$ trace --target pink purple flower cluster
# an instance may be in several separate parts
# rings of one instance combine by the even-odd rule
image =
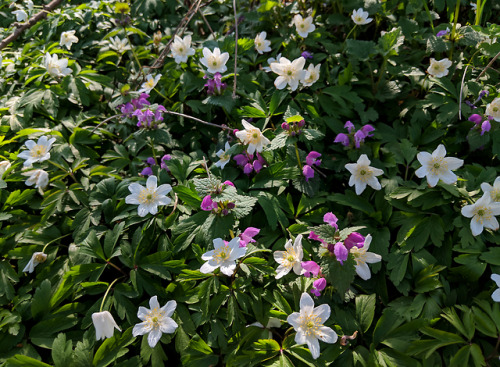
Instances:
[[[302,170],[304,177],[305,175],[306,183],[309,179],[314,177],[314,171],[313,167],[314,165],[318,166],[321,164],[321,160],[317,159],[317,158],[321,157],[321,154],[315,151],[312,151],[307,155],[306,160],[306,165],[304,165]]]
[[[475,125],[470,129],[476,129],[481,131],[481,137],[486,132],[490,131],[491,127],[491,123],[490,122],[493,118],[490,116],[482,116],[478,114],[472,114],[468,119],[469,121],[474,122]]]
[[[222,82],[221,77],[222,77],[221,73],[217,72],[214,75],[213,79],[209,78],[206,74],[203,79],[208,79],[206,84],[203,86],[207,87],[207,94],[210,95],[221,95],[226,88],[227,88],[227,84]]]
[[[267,163],[265,159],[257,152],[255,154],[249,154],[246,150],[242,153],[237,155],[233,158],[236,162],[238,166],[242,167],[245,174],[249,176],[252,171],[255,171],[255,173],[259,173],[263,166]]]
[[[281,126],[288,134],[290,136],[296,136],[302,134],[303,131],[301,130],[304,126],[306,122],[302,119],[303,120],[297,121],[283,122]]]
[[[347,147],[352,146],[359,149],[361,145],[367,137],[371,137],[374,135],[369,133],[375,130],[373,126],[368,124],[364,125],[361,129],[356,131],[354,124],[350,121],[347,121],[344,126],[348,131],[348,134],[343,133],[339,133],[336,137],[334,141],[335,143],[339,142],[343,144],[343,145]]]
[[[138,99],[133,99],[129,102],[118,107],[122,113],[122,118],[130,118],[137,117],[137,126],[143,128],[152,129],[157,128],[159,123],[164,120],[163,114],[166,110],[164,106],[155,104],[156,105],[151,105],[149,101],[148,102],[149,95],[143,92]]]
[[[125,104],[121,105],[118,106],[118,107],[123,115],[124,118],[132,118],[133,113],[138,109],[142,109],[145,105],[150,105],[150,103],[147,99],[149,98],[149,94],[143,93],[137,99],[133,99],[129,102]]]
[[[317,278],[313,283],[313,287],[310,292],[316,296],[320,296],[322,290],[324,290],[327,284],[326,280],[322,275],[320,266],[316,262],[312,261],[306,261],[301,263],[301,265],[304,270],[304,276]]]
[[[149,176],[153,174],[153,172],[152,167],[156,165],[156,161],[153,157],[149,157],[146,161],[146,163],[148,166],[143,169],[140,174],[143,176]],[[170,171],[166,163],[167,161],[171,160],[171,157],[168,153],[161,158],[160,169],[164,169],[168,172]]]
[[[223,201],[217,202],[212,199],[212,194],[220,194],[224,190],[225,186],[230,186],[234,187],[234,184],[230,181],[225,181],[211,193],[205,196],[202,201],[200,206],[202,210],[206,211],[210,211],[214,214],[224,216],[230,214],[230,211],[235,208],[235,203],[228,201]]]

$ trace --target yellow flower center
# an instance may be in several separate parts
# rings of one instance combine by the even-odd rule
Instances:
[[[227,246],[220,247],[214,250],[214,258],[218,265],[219,264],[225,261],[229,258],[230,254],[230,248],[226,245]]]
[[[146,188],[142,190],[138,196],[138,199],[141,204],[152,204],[156,202],[158,198],[158,196],[155,191],[157,190],[155,189],[148,189]]]
[[[32,148],[31,152],[31,156],[34,158],[40,158],[46,155],[47,151],[47,147],[44,145],[36,145]]]

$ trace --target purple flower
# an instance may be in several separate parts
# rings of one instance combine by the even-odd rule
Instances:
[[[361,130],[359,130],[355,132],[354,137],[355,147],[359,149],[361,144],[362,143],[363,143],[366,136],[364,132]]]
[[[151,168],[152,167],[147,167],[143,169],[140,174],[144,176],[149,176],[153,174],[153,172]]]
[[[324,244],[326,244],[326,242],[319,237],[314,231],[311,231],[308,237],[308,239],[310,239],[318,241]]]
[[[307,165],[304,165],[303,168],[302,172],[305,177],[306,181],[307,183],[309,179],[314,177],[314,171],[311,166]]]
[[[205,211],[211,211],[215,209],[217,209],[218,205],[216,202],[212,201],[211,197],[212,196],[208,195],[204,197],[201,204],[201,209]]]
[[[301,53],[301,56],[305,58],[306,59],[311,59],[313,58],[313,54],[307,51],[305,51]]]
[[[156,165],[156,162],[154,158],[152,157],[148,157],[146,161],[149,165]]]
[[[243,171],[246,175],[250,175],[250,174],[253,170],[253,165],[252,163],[248,163],[243,167]]]
[[[311,289],[311,293],[318,297],[321,295],[321,291],[324,290],[327,284],[326,279],[324,278],[319,278],[313,282],[313,288]]]
[[[338,227],[337,223],[338,219],[332,212],[329,212],[324,215],[323,220],[324,222],[337,229],[338,231]]]
[[[337,242],[334,246],[334,253],[338,261],[343,265],[343,262],[347,260],[349,252],[342,242]]]
[[[349,134],[354,130],[355,130],[355,128],[352,122],[351,121],[347,121],[343,127],[347,129]]]
[[[226,89],[227,85],[227,84],[222,82],[221,79],[222,75],[218,72],[214,75],[213,79],[208,79],[207,83],[203,86],[207,87],[207,94],[212,95],[221,95],[224,90]],[[209,78],[206,75],[205,78]]]
[[[286,131],[290,130],[290,126],[287,122],[283,122],[281,125],[282,129],[286,130]]]
[[[257,241],[252,238],[255,236],[260,232],[260,229],[252,227],[248,227],[244,232],[240,234],[240,246],[238,247],[246,247],[248,243],[253,243]]]
[[[365,135],[365,137],[371,137],[374,135],[372,134],[368,134],[371,132],[375,130],[375,129],[372,125],[368,124],[362,126],[361,130]]]
[[[486,119],[486,120],[482,122],[481,129],[481,136],[486,132],[490,131],[491,127],[491,124],[489,120],[490,119]]]
[[[136,109],[142,109],[144,106],[149,105],[150,105],[150,102],[146,100],[149,98],[149,95],[145,93],[142,93],[139,98],[135,99],[132,99],[131,102]]]
[[[321,269],[319,265],[316,262],[312,261],[304,261],[306,262],[301,262],[301,266],[305,270],[304,275],[304,276],[309,277],[315,276],[314,277],[318,276],[319,273]]]
[[[359,233],[356,232],[350,233],[344,242],[344,246],[349,250],[353,247],[355,246],[359,248],[362,248],[364,244],[365,238],[364,236]]]
[[[171,155],[167,154],[161,158],[161,163],[160,165],[161,169],[166,169],[164,170],[170,171],[166,163],[167,161],[171,160]]]
[[[259,159],[256,159],[253,163],[253,168],[256,173],[259,173],[263,166],[263,165]]]
[[[123,115],[123,117],[132,117],[132,113],[133,113],[135,109],[133,105],[130,103],[126,103],[126,104],[118,106],[119,108],[120,106],[120,110]]]
[[[345,146],[349,146],[350,142],[349,137],[347,134],[343,133],[339,133],[336,137],[334,141],[336,143],[340,142]]]
[[[477,114],[473,114],[467,119],[470,121],[476,123],[474,124],[479,124],[482,120],[483,119],[481,115]]]
[[[450,33],[450,29],[448,28],[446,28],[446,30],[439,31],[436,35],[436,37],[442,37]]]
[[[235,156],[232,159],[236,161],[237,165],[242,166],[242,167],[246,165],[247,164],[249,160],[247,156],[248,155],[243,154],[239,154]]]
[[[321,154],[315,151],[312,151],[307,155],[306,160],[307,165],[311,166],[314,165],[318,166],[321,164],[321,160],[317,160],[317,158],[321,157]]]
[[[223,182],[223,186],[224,185],[235,187],[235,186],[231,181],[227,180]]]

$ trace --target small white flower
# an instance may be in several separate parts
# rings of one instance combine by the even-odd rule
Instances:
[[[191,35],[186,35],[183,39],[176,35],[175,36],[174,41],[171,45],[171,56],[174,57],[176,63],[179,64],[182,62],[187,62],[188,56],[191,56],[195,54],[195,50],[191,46]]]
[[[27,0],[26,3],[26,4],[28,11],[30,11],[31,12],[34,8],[34,4],[32,0]]]
[[[225,52],[221,54],[220,50],[217,46],[212,53],[208,48],[204,47],[202,51],[204,56],[200,61],[203,65],[207,67],[208,73],[214,74],[218,72],[222,74],[228,69],[225,65],[229,58],[229,53]]]
[[[254,43],[256,51],[260,54],[262,54],[265,52],[270,52],[271,50],[270,46],[272,41],[266,40],[267,32],[263,31],[255,37]]]
[[[37,265],[46,261],[47,256],[48,255],[42,252],[36,252],[34,253],[33,253],[31,258],[27,265],[24,267],[23,272],[25,272],[32,273]]]
[[[146,77],[146,81],[141,85],[141,89],[139,89],[138,93],[148,93],[148,95],[151,91],[156,85],[160,79],[162,75],[163,74],[159,74],[154,77],[150,74],[149,73]]]
[[[236,237],[226,244],[221,238],[213,239],[214,249],[205,253],[201,256],[202,260],[207,260],[200,269],[200,272],[205,273],[211,273],[219,267],[222,273],[228,276],[232,276],[236,266],[236,260],[245,255],[247,247],[239,247],[240,237]]]
[[[487,183],[482,183],[481,186],[482,191],[483,189],[484,194],[488,194],[490,195],[493,202],[500,202],[500,176],[495,179],[493,186]]]
[[[96,332],[96,340],[104,339],[113,337],[114,332],[114,328],[120,331],[121,330],[116,323],[113,317],[109,311],[103,311],[101,312],[96,312],[92,314],[92,319]]]
[[[296,27],[296,31],[301,37],[305,38],[307,37],[309,33],[313,32],[315,29],[315,25],[313,24],[313,20],[312,16],[308,16],[307,18],[303,19],[301,15],[298,14],[294,16],[293,21]]]
[[[121,54],[128,50],[132,50],[129,44],[128,43],[127,39],[120,40],[118,36],[114,37],[109,38],[109,47],[114,50]]]
[[[272,57],[267,60],[268,65],[271,65],[273,63],[279,63],[279,62],[281,58],[281,53],[280,53],[275,57],[277,58],[272,58]],[[272,71],[270,66],[269,66],[261,68],[266,72],[270,72]]]
[[[300,312],[294,312],[288,316],[287,321],[296,330],[295,342],[298,344],[307,344],[313,358],[316,359],[320,356],[320,348],[318,338],[324,342],[332,344],[336,342],[338,337],[335,331],[328,327],[324,326],[324,322],[330,317],[331,310],[329,305],[323,304],[317,307],[314,307],[314,302],[311,296],[307,293],[303,293],[300,300]]]
[[[305,58],[301,56],[292,62],[290,62],[286,57],[281,57],[279,62],[270,63],[270,67],[273,72],[279,75],[275,80],[274,84],[278,90],[284,89],[288,84],[293,92],[296,90],[300,81],[304,79],[306,72],[303,68],[305,64]]]
[[[319,78],[319,76],[321,64],[319,64],[315,66],[311,63],[306,71],[304,79],[302,82],[304,86],[310,86],[316,82]]]
[[[75,36],[76,30],[71,30],[73,31],[69,31],[63,32],[61,33],[60,44],[60,46],[65,47],[69,50],[71,47],[73,43],[77,43],[79,41],[78,37]]]
[[[48,185],[49,181],[49,174],[45,171],[42,169],[37,169],[26,172],[23,172],[22,175],[27,176],[28,176],[28,178],[25,182],[26,185],[29,186],[35,185],[35,189],[36,188],[44,189]]]
[[[230,146],[228,142],[226,142],[225,144],[225,148],[224,150],[220,149],[216,154],[218,158],[219,157],[220,160],[219,161],[215,163],[215,166],[220,168],[221,170],[224,169],[225,165],[229,162],[231,157],[229,153],[228,155],[227,152],[230,148]]]
[[[151,348],[154,348],[160,339],[163,333],[174,333],[178,325],[171,317],[176,309],[177,303],[173,300],[169,301],[161,308],[156,296],[154,296],[149,300],[150,309],[140,306],[137,315],[143,322],[136,324],[133,329],[133,336],[148,334],[148,343]]]
[[[480,235],[485,227],[496,231],[499,227],[499,224],[495,216],[500,215],[500,202],[492,202],[491,196],[489,194],[485,194],[473,204],[464,206],[461,210],[462,215],[469,218],[472,218],[470,225],[473,236]]]
[[[259,128],[255,127],[246,121],[242,119],[242,123],[245,129],[239,131],[235,133],[236,137],[244,144],[248,144],[247,152],[250,154],[254,154],[255,151],[259,153],[262,152],[263,148],[271,143],[262,133]]]
[[[495,121],[500,122],[500,98],[497,97],[490,103],[486,106],[486,109],[485,114],[492,117]]]
[[[363,280],[367,280],[371,278],[371,273],[369,268],[367,264],[380,262],[382,258],[381,255],[374,253],[368,251],[372,238],[370,234],[368,234],[365,239],[363,247],[359,248],[357,246],[353,246],[350,250],[350,253],[353,254],[356,264],[355,266],[356,272]]]
[[[360,25],[365,25],[369,23],[373,20],[373,18],[369,18],[369,13],[363,10],[363,8],[359,8],[358,10],[354,10],[352,16],[351,14],[351,18],[355,24]]]
[[[63,77],[72,73],[72,69],[68,68],[68,64],[69,60],[66,58],[58,60],[58,55],[56,54],[50,55],[47,51],[44,61],[44,65],[50,75],[54,77]]]
[[[383,170],[369,166],[371,162],[368,158],[366,154],[362,154],[356,163],[345,164],[345,168],[352,174],[349,181],[349,186],[355,186],[355,191],[357,195],[360,195],[365,189],[367,185],[371,186],[374,190],[380,190],[381,186],[376,176],[382,175],[384,173]]]
[[[417,155],[417,159],[423,165],[414,173],[420,178],[426,177],[430,187],[435,187],[439,180],[441,180],[447,184],[454,184],[457,180],[457,176],[451,171],[457,169],[462,166],[464,161],[460,159],[452,157],[445,157],[447,151],[442,143],[433,151],[432,155],[427,152],[419,152]]]
[[[448,68],[452,65],[452,62],[447,58],[438,61],[431,57],[430,61],[430,65],[428,69],[427,68],[427,73],[434,77],[439,78],[446,76],[449,72]]]
[[[47,136],[41,136],[36,143],[32,140],[25,141],[25,145],[28,149],[18,154],[18,158],[25,159],[24,166],[27,167],[31,167],[33,163],[38,162],[42,162],[46,160],[50,159],[50,155],[49,151],[52,145],[56,139],[54,138],[48,139]]]
[[[148,212],[154,215],[158,212],[158,205],[170,205],[171,199],[166,196],[172,189],[171,185],[167,184],[164,184],[157,187],[157,177],[152,175],[148,177],[145,187],[137,183],[131,183],[128,188],[131,193],[125,199],[126,204],[133,204],[138,205],[138,215],[142,217],[146,216]]]
[[[21,9],[22,10],[18,10],[12,11],[12,15],[13,13],[16,17],[17,22],[22,22],[26,21],[28,16],[26,12],[25,11]]]
[[[11,163],[8,161],[1,161],[0,164],[0,189],[6,188],[7,186],[6,182],[3,180],[3,176],[7,170],[9,170],[11,166]]]
[[[301,242],[302,240],[302,235],[298,235],[295,240],[292,247],[292,239],[288,240],[285,246],[285,251],[275,251],[273,255],[276,262],[280,264],[276,270],[276,279],[278,279],[289,273],[292,268],[296,275],[301,275],[303,271],[301,264],[303,257],[303,251]]]
[[[496,302],[500,302],[500,288],[498,289],[496,289],[491,296],[492,299]],[[491,274],[491,279],[496,282],[497,287],[500,287],[500,274],[496,274],[495,273]]]
[[[477,5],[476,3],[472,3],[471,1],[470,5],[473,11],[476,12],[477,12]]]

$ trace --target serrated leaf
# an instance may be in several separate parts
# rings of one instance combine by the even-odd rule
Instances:
[[[357,296],[355,300],[356,310],[356,317],[361,327],[363,332],[366,332],[370,327],[374,317],[375,309],[376,294],[372,294],[370,295],[361,295]]]

